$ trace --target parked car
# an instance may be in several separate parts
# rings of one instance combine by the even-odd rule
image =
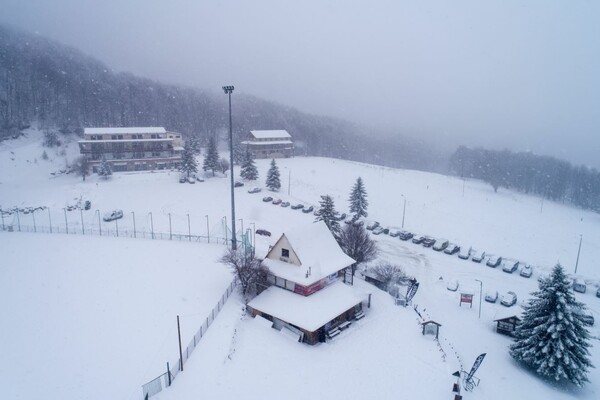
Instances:
[[[598,290],[596,292],[596,297],[599,297],[600,299],[600,288],[598,288]]]
[[[584,280],[579,278],[576,278],[573,283],[573,290],[580,293],[585,293],[586,291],[586,284]]]
[[[184,176],[180,176],[179,181],[179,183],[185,183],[187,182],[187,178]]]
[[[464,259],[464,260],[468,259],[472,252],[472,248],[471,247],[467,248],[466,247],[462,247],[459,251],[458,256],[460,259]]]
[[[385,235],[389,234],[390,230],[390,229],[386,227],[387,228],[383,228],[383,234],[387,234]]]
[[[357,220],[352,223],[355,226],[364,226],[364,221],[362,220]]]
[[[373,222],[368,224],[367,223],[366,229],[371,231],[380,226],[380,223],[376,221]]]
[[[244,186],[244,183],[239,181],[237,181],[234,183],[234,187],[240,187]]]
[[[271,235],[272,234],[268,231],[264,229],[257,229],[255,233],[259,235],[266,236],[270,237]]]
[[[277,199],[273,199],[272,202],[272,204],[276,205],[280,205],[282,202],[282,200],[278,198]]]
[[[123,211],[121,210],[114,210],[114,211],[107,213],[103,216],[103,220],[107,222],[122,218],[123,216]]]
[[[291,209],[297,210],[298,209],[303,209],[304,207],[304,205],[300,203],[294,205],[293,206],[292,204]]]
[[[378,226],[371,230],[374,235],[379,235],[383,233],[384,231],[384,229],[382,227]],[[367,228],[368,230],[368,227]]]
[[[512,273],[518,270],[519,263],[516,261],[514,261],[504,260],[502,270],[507,273]]]
[[[422,245],[425,247],[431,247],[435,244],[436,240],[432,237],[428,236],[425,236],[422,242]]]
[[[425,237],[424,235],[416,234],[415,234],[412,239],[412,243],[419,244],[420,244],[424,241]]]
[[[497,301],[498,297],[498,292],[496,291],[488,291],[487,293],[486,291],[485,300],[487,302],[494,303]]]
[[[265,196],[267,197],[263,197],[262,201],[265,202],[269,202],[273,201],[273,198],[270,196]]]
[[[400,233],[400,231],[396,230],[391,230],[389,233],[390,237],[398,237]]]
[[[486,264],[488,266],[494,268],[498,267],[502,262],[502,257],[498,256],[490,256]]]
[[[255,187],[253,188],[249,190],[248,189],[248,193],[252,194],[261,192],[261,188],[257,187]]]
[[[289,207],[290,205],[290,203],[288,202],[282,202],[281,205],[281,207]]]
[[[399,238],[404,241],[406,241],[413,238],[414,235],[411,232],[403,230],[399,232]]]
[[[91,202],[89,201],[85,201],[84,205],[84,209],[86,210],[90,210],[91,206]]]
[[[449,243],[449,241],[445,239],[438,239],[433,246],[433,249],[437,251],[443,251],[448,247]]]
[[[460,248],[458,245],[451,243],[450,242],[444,251],[444,253],[451,255],[455,254],[455,253],[459,252]]]
[[[191,175],[188,179],[188,183],[193,184],[197,183],[196,182],[196,178],[192,176]]]
[[[304,207],[302,210],[302,212],[307,214],[313,212],[314,208],[313,206],[308,206],[310,207]]]
[[[447,285],[447,290],[453,291],[457,291],[459,284],[457,280],[450,280]]]
[[[501,304],[507,307],[510,307],[517,303],[517,295],[513,291],[509,291],[501,297]]]
[[[530,278],[532,275],[532,268],[530,265],[524,264],[523,265],[519,274],[523,277]]]
[[[593,326],[595,321],[593,314],[588,310],[577,307],[574,310],[575,313],[580,315],[582,321],[584,325]]]
[[[474,262],[481,263],[481,262],[485,257],[485,251],[472,250],[472,255],[471,260]]]

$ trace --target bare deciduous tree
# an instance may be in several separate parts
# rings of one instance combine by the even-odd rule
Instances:
[[[269,285],[266,280],[268,269],[260,264],[260,261],[251,254],[242,249],[234,250],[230,249],[221,257],[220,262],[229,266],[234,274],[240,282],[241,291],[243,296],[249,296],[257,294],[261,289]]]
[[[357,262],[352,266],[353,276],[357,265],[361,263],[373,260],[377,255],[378,250],[376,245],[367,232],[364,227],[353,224],[349,224],[342,230],[339,236],[339,243],[342,249],[349,257],[353,258]]]
[[[377,275],[378,279],[384,282],[386,290],[389,291],[391,285],[395,284],[399,284],[406,285],[410,281],[411,277],[409,277],[399,265],[392,264],[387,262],[384,262],[379,264],[372,269],[375,274]]]

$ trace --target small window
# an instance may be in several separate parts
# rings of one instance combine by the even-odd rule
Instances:
[[[289,258],[289,249],[282,249],[281,251],[281,255],[282,257]]]

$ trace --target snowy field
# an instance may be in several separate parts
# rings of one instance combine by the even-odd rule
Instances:
[[[373,306],[364,318],[330,343],[313,347],[297,344],[243,315],[239,297],[229,301],[171,389],[157,395],[157,399],[226,398],[244,394],[246,398],[271,398],[275,392],[292,399],[304,397],[313,389],[316,397],[347,398],[451,398],[452,373],[462,366],[468,370],[478,353],[489,353],[479,371],[482,384],[464,398],[594,399],[600,397],[600,372],[594,368],[590,374],[591,383],[581,390],[560,390],[522,370],[508,356],[509,339],[494,332],[493,318],[507,308],[483,302],[481,320],[477,316],[480,279],[484,292],[514,290],[522,302],[536,286],[536,279],[559,260],[569,273],[574,271],[579,239],[583,235],[578,274],[589,282],[587,294],[579,295],[600,322],[600,300],[594,296],[600,277],[600,215],[502,189],[497,193],[483,183],[416,171],[398,170],[326,158],[296,158],[278,161],[283,186],[278,196],[293,203],[318,205],[319,195],[331,194],[340,211],[347,211],[349,190],[358,176],[363,177],[369,197],[369,218],[392,228],[401,228],[404,197],[406,201],[405,228],[535,265],[533,278],[527,279],[383,235],[377,238],[382,258],[399,264],[422,283],[414,302],[441,325],[441,351],[430,337],[421,336],[414,311],[395,307],[390,296],[362,282],[356,283],[373,292]],[[172,359],[177,350],[171,337],[175,329],[174,316],[180,314],[198,318],[197,326],[228,285],[230,273],[216,262],[225,246],[213,244],[91,237],[90,233],[98,231],[98,215],[119,207],[125,216],[117,222],[121,234],[132,235],[135,214],[136,235],[149,237],[151,216],[155,232],[169,232],[169,213],[172,232],[188,234],[188,214],[192,236],[224,236],[221,219],[229,214],[228,178],[216,177],[194,185],[177,183],[177,172],[118,173],[106,182],[93,176],[84,181],[74,175],[49,175],[77,156],[77,145],[71,142],[64,155],[48,150],[49,160],[41,160],[40,136],[32,136],[0,144],[0,204],[1,208],[46,206],[51,210],[36,211],[36,228],[43,231],[51,219],[55,231],[69,226],[70,233],[84,231],[88,236],[1,233],[0,297],[8,312],[3,325],[16,328],[0,332],[0,382],[11,398],[40,398],[43,392],[53,398],[141,398],[141,384],[162,372],[164,362]],[[260,194],[248,194],[249,185],[236,189],[238,228],[268,229],[273,237],[256,236],[259,255],[287,228],[313,222],[314,216],[262,202],[265,177],[269,160],[258,160]],[[445,290],[451,278],[477,295],[473,309],[458,306],[458,293]],[[6,217],[5,225],[32,227],[33,214]],[[80,199],[92,201],[90,211],[62,211]],[[598,340],[593,339],[592,361],[600,366]],[[114,234],[113,223],[102,224],[102,231]],[[600,336],[597,325],[591,335]]]

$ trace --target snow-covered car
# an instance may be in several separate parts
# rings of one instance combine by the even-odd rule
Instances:
[[[514,261],[504,260],[502,265],[502,270],[507,273],[512,273],[518,270],[519,263],[516,261]]]
[[[496,291],[488,291],[487,293],[486,291],[485,300],[486,302],[495,303],[497,300],[498,296],[498,292]]]
[[[432,237],[428,236],[425,236],[422,242],[422,245],[425,247],[431,247],[435,244],[436,240]]]
[[[573,290],[580,293],[585,293],[586,291],[586,284],[584,280],[580,278],[576,278],[573,283]]]
[[[392,230],[389,232],[389,236],[392,237],[398,237],[400,235],[400,231],[396,230]]]
[[[384,228],[378,226],[372,229],[372,233],[375,235],[379,235],[383,233],[384,232]],[[367,228],[368,230],[368,227]]]
[[[303,209],[304,207],[304,205],[300,203],[294,205],[293,206],[292,204],[291,209],[295,210],[299,209]]]
[[[255,233],[259,235],[270,237],[271,235],[272,234],[268,231],[264,229],[257,229]]]
[[[345,213],[341,213],[337,219],[339,221],[345,220],[347,216],[347,214]]]
[[[352,223],[355,226],[364,226],[364,221],[362,220],[357,220]]]
[[[532,275],[532,268],[530,265],[524,264],[521,269],[519,275],[523,277],[530,278]]]
[[[121,210],[114,210],[114,211],[107,213],[103,216],[103,220],[106,222],[107,222],[122,218],[123,216],[123,211]]]
[[[464,259],[464,260],[468,259],[472,252],[472,248],[471,247],[467,248],[465,247],[461,247],[459,251],[458,256],[460,259]]]
[[[179,181],[179,183],[185,183],[187,182],[187,178],[184,176],[180,176]]]
[[[387,234],[385,235],[389,234],[390,230],[390,229],[386,227],[387,228],[383,228],[383,234]]]
[[[494,268],[498,267],[502,262],[503,261],[502,257],[498,256],[490,256],[486,264],[488,266]]]
[[[376,228],[380,226],[380,223],[376,221],[375,221],[368,224],[367,223],[366,229],[369,230],[373,231]]]
[[[237,181],[234,183],[234,187],[240,187],[244,186],[244,183],[239,181]]]
[[[593,326],[595,321],[593,314],[588,310],[586,309],[576,308],[572,311],[574,311],[574,313],[579,314],[580,318],[584,325]]]
[[[472,255],[471,259],[472,261],[477,263],[481,263],[483,259],[484,259],[486,254],[485,251],[473,250],[472,251]]]
[[[412,239],[412,243],[419,244],[421,244],[425,238],[425,235],[415,234]]]
[[[447,290],[452,291],[457,291],[459,286],[459,284],[457,280],[450,280],[447,285]]]
[[[279,205],[282,207],[289,207],[290,205],[290,203],[286,201],[287,202],[283,202]]]
[[[273,199],[272,202],[272,204],[277,205],[281,204],[282,202],[282,200],[278,198],[277,199]]]
[[[320,209],[316,209],[313,214],[315,216],[321,216],[321,211]]]
[[[511,291],[509,291],[503,295],[500,302],[503,306],[510,307],[517,303],[517,294]]]
[[[270,196],[265,196],[267,197],[263,197],[262,201],[265,202],[272,202],[273,200],[274,199]]]
[[[405,230],[403,230],[399,232],[399,239],[406,241],[413,238],[414,234],[410,232]]]
[[[255,187],[253,188],[249,190],[248,189],[248,193],[252,194],[261,192],[261,188],[257,187]]]
[[[452,255],[458,252],[459,252],[460,248],[458,245],[451,243],[449,243],[445,250],[444,248],[444,253],[447,254]]]
[[[196,182],[196,178],[192,176],[191,175],[188,179],[188,183],[193,184],[197,183]]]
[[[437,239],[435,243],[432,248],[437,251],[443,251],[448,247],[449,243],[450,242],[446,239]]]
[[[313,206],[308,206],[310,207],[304,207],[302,210],[302,212],[307,214],[313,212],[314,208]]]

